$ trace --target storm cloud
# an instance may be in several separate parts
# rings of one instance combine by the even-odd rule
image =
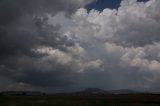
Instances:
[[[57,89],[66,91],[80,89],[88,87],[97,87],[105,89],[132,89],[145,90],[158,91],[159,87],[160,65],[160,17],[159,13],[160,9],[160,0],[152,0],[145,2],[139,2],[135,0],[123,0],[120,6],[117,10],[107,8],[102,11],[94,10],[88,11],[83,7],[93,0],[57,0],[59,1],[51,0],[36,0],[32,1],[18,0],[14,1],[6,0],[1,0],[0,3],[0,28],[0,85],[2,90],[6,87],[10,90],[27,90],[31,89],[46,90],[55,90]]]
[[[19,88],[23,90],[26,86],[32,89],[32,86],[36,87],[36,86],[40,87],[53,86],[64,86],[69,85],[75,81],[71,81],[69,76],[73,76],[72,75],[70,67],[66,69],[67,65],[62,65],[57,62],[56,58],[49,57],[47,53],[40,53],[35,50],[37,48],[41,48],[46,47],[59,50],[65,51],[65,47],[70,46],[74,46],[74,41],[70,40],[65,36],[64,36],[59,32],[60,26],[58,25],[53,26],[48,23],[48,16],[53,16],[60,12],[62,12],[66,15],[64,16],[69,18],[71,14],[72,14],[79,8],[84,6],[92,0],[85,1],[83,0],[52,0],[21,0],[12,1],[10,0],[1,0],[0,3],[0,61],[0,75],[2,78],[1,82],[1,86],[5,86],[5,88],[9,88],[15,90]],[[19,85],[24,86],[24,87],[19,87]],[[8,83],[2,83],[6,81]],[[38,66],[42,66],[41,68]]]

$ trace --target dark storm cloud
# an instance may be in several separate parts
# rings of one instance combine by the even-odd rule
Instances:
[[[72,90],[89,87],[98,87],[106,89],[157,89],[159,81],[160,72],[160,37],[158,36],[160,32],[160,17],[159,13],[160,7],[160,0],[151,0],[147,2],[138,2],[135,0],[123,0],[120,7],[116,10],[112,9],[105,9],[101,12],[94,10],[87,12],[87,10],[82,8],[78,9],[93,0],[33,0],[35,1],[27,0],[18,0],[14,1],[8,0],[1,0],[0,3],[0,78],[0,86],[4,86],[10,90],[15,89],[22,89],[20,90],[29,89],[46,89],[44,90],[53,89]]]
[[[1,0],[0,3],[0,8],[1,16],[0,14],[1,20],[0,19],[1,26],[9,25],[16,20],[17,20],[22,16],[25,14],[32,14],[38,15],[36,14],[43,15],[49,13],[54,15],[56,13],[61,11],[65,11],[67,13],[72,13],[77,8],[85,4],[81,1],[63,0],[31,0],[17,0],[13,1],[9,0]]]
[[[73,78],[75,77],[71,77],[74,75],[75,76],[76,74],[69,66],[60,64],[55,61],[57,60],[55,60],[50,57],[52,59],[46,59],[44,62],[41,58],[27,57],[22,56],[21,58],[20,56],[18,57],[9,58],[6,63],[0,66],[1,73],[0,77],[1,76],[14,80],[13,81],[26,83],[34,86],[47,87],[52,87],[67,86],[74,83]],[[69,68],[66,68],[67,67]]]
[[[72,0],[13,0],[1,0],[0,3],[0,61],[0,76],[8,79],[14,82],[27,84],[35,86],[64,86],[69,85],[73,83],[73,81],[71,81],[69,76],[72,76],[73,73],[71,73],[72,69],[64,68],[67,67],[56,62],[56,60],[42,62],[44,57],[49,55],[44,53],[38,53],[35,49],[43,46],[50,47],[53,49],[65,50],[65,46],[74,46],[74,41],[70,40],[65,36],[62,36],[60,32],[59,33],[60,26],[56,25],[57,26],[50,25],[48,22],[48,15],[53,16],[60,12],[64,12],[66,16],[70,16],[77,8],[82,7],[86,4],[92,0],[83,1],[83,0],[76,1]],[[49,64],[49,66],[45,66],[45,64]],[[46,67],[51,67],[48,69],[44,68]],[[40,66],[42,68],[36,68]]]

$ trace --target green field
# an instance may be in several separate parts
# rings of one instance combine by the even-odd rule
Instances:
[[[0,99],[0,106],[160,106],[160,95],[104,95],[98,96],[94,95],[90,96],[68,96],[64,95],[66,96],[1,96]]]

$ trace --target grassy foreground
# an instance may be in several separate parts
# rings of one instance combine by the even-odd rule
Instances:
[[[152,95],[148,94],[142,95],[133,94],[131,95],[105,95],[97,96],[99,95],[81,96],[71,96],[67,95],[63,96],[64,95],[54,96],[1,96],[0,99],[0,106],[160,106],[160,95]]]

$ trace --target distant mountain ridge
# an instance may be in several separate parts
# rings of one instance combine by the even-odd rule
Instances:
[[[79,95],[109,95],[116,94],[114,95],[119,94],[139,94],[143,93],[141,94],[145,93],[144,94],[148,92],[140,92],[132,90],[127,89],[111,90],[105,90],[98,88],[87,88],[81,91],[69,93],[62,93],[64,92],[58,93],[53,93],[55,94],[51,93],[47,93],[47,94],[43,92],[35,91],[9,91],[1,92],[0,95],[9,96],[37,96],[52,95],[76,95],[74,96]]]
[[[86,88],[85,90],[80,92],[80,93],[91,94],[105,94],[106,92],[107,91],[97,88]]]
[[[107,91],[113,94],[131,94],[140,93],[140,92],[132,90],[126,89],[122,89],[118,90],[115,90]]]
[[[40,96],[45,95],[45,93],[37,91],[3,91],[5,92],[1,92],[0,95],[7,96]]]
[[[108,91],[98,88],[86,88],[85,90],[77,92],[75,93],[87,95],[88,94],[92,94],[90,95],[95,94],[105,94],[103,95],[108,94],[133,94],[140,93],[140,92],[132,90],[127,89],[113,90],[108,90]]]

